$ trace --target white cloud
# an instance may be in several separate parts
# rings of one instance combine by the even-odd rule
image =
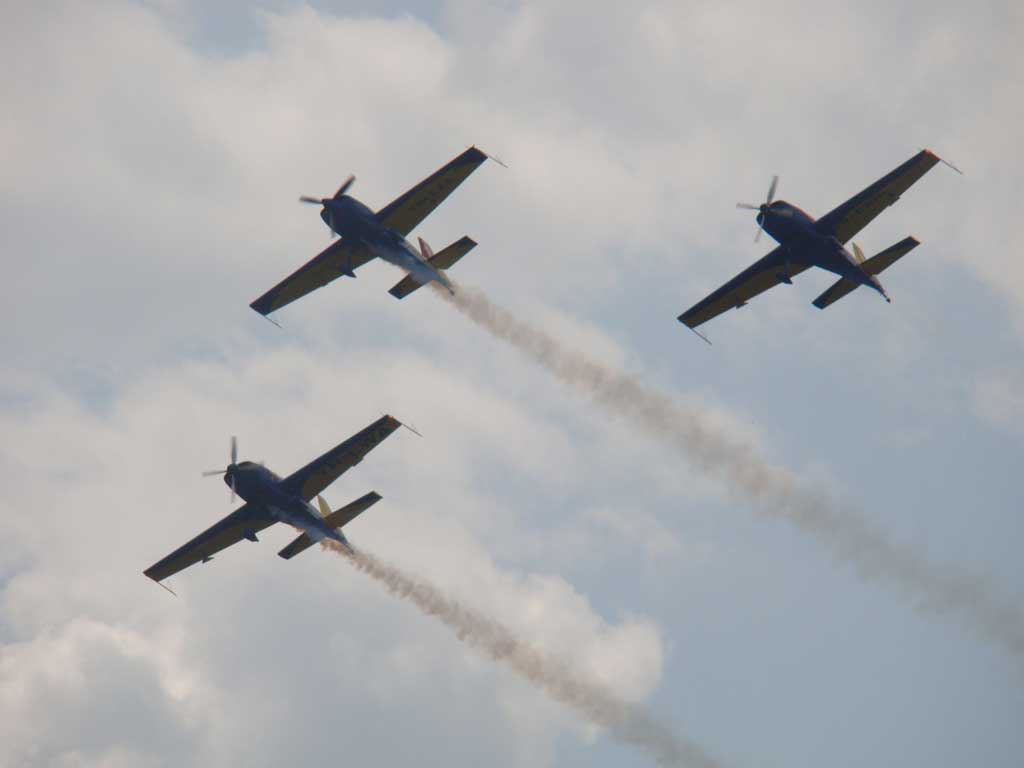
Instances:
[[[796,545],[763,530],[732,532],[749,546],[719,543],[694,522],[708,511],[721,511],[723,488],[670,461],[619,423],[605,423],[541,373],[471,329],[426,294],[395,303],[384,292],[396,274],[375,264],[282,312],[283,334],[248,311],[246,302],[327,244],[327,233],[298,193],[322,194],[354,171],[360,198],[380,206],[473,141],[509,162],[509,170],[486,165],[421,227],[435,247],[470,233],[482,244],[454,273],[556,329],[578,347],[653,377],[686,402],[700,405],[726,432],[825,465],[849,488],[863,478],[846,466],[858,427],[875,428],[874,409],[936,402],[927,414],[946,413],[956,358],[923,384],[918,369],[945,343],[932,323],[984,301],[1023,320],[1024,290],[1014,218],[1021,167],[1007,125],[1018,125],[1021,26],[1017,6],[988,4],[979,9],[877,5],[831,10],[794,1],[771,5],[652,3],[595,10],[592,3],[447,3],[436,28],[414,19],[339,18],[307,8],[262,17],[263,43],[239,54],[199,53],[186,40],[176,4],[143,7],[119,2],[21,7],[4,15],[0,188],[8,329],[0,343],[4,447],[0,449],[4,700],[7,725],[34,725],[0,737],[1,758],[39,764],[319,763],[339,755],[382,763],[552,764],[566,753],[557,736],[577,723],[534,691],[463,651],[441,630],[317,552],[283,566],[273,554],[285,532],[270,532],[177,580],[176,602],[138,573],[168,549],[228,511],[225,489],[195,475],[225,460],[228,434],[239,434],[244,452],[286,472],[387,409],[428,436],[393,438],[328,495],[335,506],[374,487],[386,499],[352,526],[353,540],[427,575],[638,700],[664,690],[720,745],[750,732],[756,746],[759,723],[779,734],[791,708],[807,717],[806,741],[837,765],[863,763],[860,743],[844,743],[839,757],[823,744],[821,714],[792,699],[766,712],[743,712],[744,702],[721,696],[723,668],[746,669],[727,653],[729,629],[692,654],[684,677],[664,650],[666,626],[691,631],[678,606],[702,609],[696,628],[727,606],[741,612],[748,563],[762,551],[785,554],[772,576],[805,585],[820,583],[829,607],[845,605]],[[815,315],[813,279],[723,322],[723,338],[711,356],[694,355],[673,316],[762,253],[750,245],[754,227],[731,207],[737,199],[756,200],[777,171],[786,197],[818,214],[926,145],[942,151],[969,173],[932,172],[858,240],[875,251],[912,231],[927,256],[899,266],[897,306]],[[976,385],[979,413],[1011,424],[1019,410],[1011,379],[995,374]],[[961,307],[940,300],[936,287],[955,267],[972,283]],[[717,566],[718,584],[692,579],[715,596],[698,605],[685,569]],[[104,707],[83,694],[89,670],[111,679]],[[668,592],[659,623],[634,615],[651,592]],[[137,740],[122,738],[110,718],[133,705]],[[766,655],[759,633],[728,648],[751,660]],[[813,398],[799,387],[822,369],[837,371]],[[759,663],[749,686],[768,690],[776,665]],[[855,639],[835,653],[853,670],[864,652]],[[901,409],[894,429],[936,435]],[[782,650],[801,647],[807,621],[778,643]],[[1015,745],[973,724],[974,742]],[[834,657],[806,674],[833,679]],[[929,508],[927,529],[941,535],[941,515]],[[771,740],[768,755],[803,754]],[[787,431],[763,438],[777,413]]]
[[[479,474],[491,465],[510,466],[542,487],[551,464],[515,459],[524,444],[544,445],[548,463],[555,455],[564,484],[578,471],[558,436],[515,403],[472,390],[413,354],[399,365],[385,367],[373,352],[319,360],[294,350],[282,350],[245,362],[191,364],[154,373],[128,386],[100,417],[63,395],[42,389],[29,413],[4,412],[5,541],[3,688],[8,723],[39,722],[4,743],[4,760],[49,763],[189,762],[196,758],[233,764],[252,757],[244,721],[286,731],[256,759],[262,765],[288,753],[296,719],[323,707],[317,719],[329,724],[339,696],[353,706],[367,696],[375,709],[427,707],[434,729],[462,728],[468,715],[464,706],[428,705],[437,686],[497,686],[500,711],[490,713],[529,741],[508,755],[508,764],[547,754],[556,731],[577,721],[506,672],[496,670],[418,614],[396,606],[384,592],[332,557],[317,551],[284,565],[273,553],[291,536],[271,528],[259,545],[238,546],[176,578],[177,602],[141,576],[141,569],[227,512],[226,489],[198,477],[198,469],[225,461],[226,437],[241,424],[243,455],[266,448],[268,464],[285,473],[375,417],[375,402],[387,403],[414,378],[416,395],[435,403],[428,440],[400,432],[379,448],[327,497],[337,504],[374,486],[386,500],[351,526],[353,540],[419,573],[519,631],[539,647],[568,659],[632,700],[643,700],[661,679],[662,659],[660,632],[647,618],[608,622],[564,579],[549,574],[499,568],[472,532],[485,522],[493,492]],[[123,709],[136,726],[130,740],[115,726]],[[60,704],[62,715],[46,719],[37,711]],[[549,713],[542,728],[535,722],[537,706]],[[149,736],[164,718],[175,728]],[[310,698],[298,708],[291,696]],[[97,694],[105,705],[89,706]]]

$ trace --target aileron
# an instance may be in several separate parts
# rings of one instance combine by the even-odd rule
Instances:
[[[307,501],[311,500],[346,471],[357,464],[374,448],[401,426],[401,422],[389,415],[385,415],[355,435],[313,461],[284,480],[282,485],[291,492],[295,493]]]
[[[276,521],[264,511],[245,504],[146,570],[144,574],[155,581],[159,582],[198,562],[207,562],[212,559],[214,554],[246,538],[255,537],[256,533],[271,525]]]
[[[833,235],[843,244],[847,243],[885,209],[895,203],[911,186],[940,161],[939,157],[926,148],[906,162],[818,220],[817,227],[820,232]]]
[[[677,318],[680,322],[693,329],[727,311],[745,306],[751,299],[782,282],[779,276],[781,270],[785,268],[776,249],[682,314]],[[788,271],[790,278],[804,271],[807,267],[803,265],[790,265]]]
[[[470,175],[487,159],[487,155],[475,147],[471,147],[454,159],[382,209],[376,214],[380,223],[406,236],[434,210]]]
[[[354,276],[355,270],[374,258],[368,247],[343,238],[334,243],[250,304],[252,308],[264,316],[281,308],[344,275]]]

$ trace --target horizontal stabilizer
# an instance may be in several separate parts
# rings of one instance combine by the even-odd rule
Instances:
[[[879,274],[921,243],[915,237],[908,237],[903,240],[866,260],[861,265],[862,269],[869,275]],[[858,283],[842,277],[812,302],[814,306],[823,309],[847,295],[858,287]]]
[[[862,266],[867,273],[873,275],[879,274],[920,244],[917,239],[911,236],[888,248],[865,261]]]
[[[468,236],[464,237],[434,255],[428,262],[435,270],[447,270],[478,244]],[[403,298],[419,288],[422,284],[415,280],[410,274],[389,290],[389,293],[399,299]]]
[[[359,499],[324,517],[324,521],[327,526],[336,530],[341,528],[382,498],[378,493],[372,491]],[[289,559],[309,548],[314,542],[304,532],[279,552],[279,556],[285,559]]]

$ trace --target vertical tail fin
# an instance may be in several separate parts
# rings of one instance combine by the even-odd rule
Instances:
[[[433,260],[435,255],[428,243],[426,243],[421,236],[418,240],[423,260],[429,263]]]

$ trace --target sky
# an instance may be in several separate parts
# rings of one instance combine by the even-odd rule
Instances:
[[[5,286],[0,367],[0,764],[16,766],[329,765],[649,766],[655,761],[482,654],[348,564],[316,548],[287,563],[275,555],[295,534],[278,526],[170,579],[174,599],[140,572],[231,510],[226,487],[199,474],[227,464],[230,435],[238,435],[242,455],[285,475],[388,411],[418,428],[394,435],[324,494],[334,508],[375,489],[385,498],[345,530],[352,541],[499,622],[557,662],[636,705],[729,768],[1019,766],[1024,758],[1024,660],[957,614],[940,611],[837,558],[820,538],[765,511],[698,464],[555,378],[424,290],[398,303],[385,292],[402,275],[375,262],[277,313],[277,329],[247,304],[328,244],[329,231],[298,195],[330,195],[351,172],[355,196],[377,209],[473,143],[507,164],[486,163],[415,231],[437,250],[467,234],[480,244],[451,274],[588,358],[629,374],[706,419],[716,434],[827,492],[909,553],[987,586],[1000,599],[1024,611],[1020,476],[1024,443],[1024,243],[1017,222],[1024,186],[1015,128],[1024,121],[1024,11],[1017,3],[597,2],[218,2],[102,0],[21,4],[3,10],[0,219]],[[923,244],[883,275],[892,304],[863,289],[821,312],[809,304],[835,278],[814,270],[707,324],[709,348],[674,318],[770,249],[737,201],[759,203],[776,173],[781,197],[820,216],[924,147],[965,171],[936,167],[856,238],[869,256],[911,234]]]

